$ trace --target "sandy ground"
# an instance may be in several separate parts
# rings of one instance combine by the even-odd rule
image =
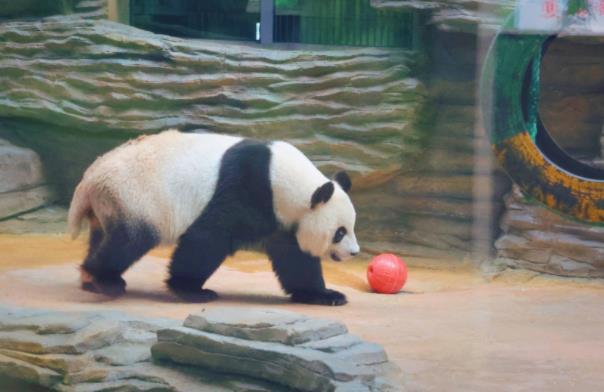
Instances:
[[[161,249],[144,258],[127,273],[128,293],[117,300],[107,300],[79,289],[77,264],[83,253],[83,242],[70,242],[65,236],[0,235],[0,303],[19,306],[53,308],[65,310],[116,309],[139,314],[183,319],[189,313],[216,306],[247,306],[287,309],[314,316],[333,318],[344,322],[352,333],[383,345],[392,361],[401,368],[403,386],[412,391],[536,391],[597,391],[604,385],[604,340],[602,334],[604,323],[604,283],[545,278],[533,274],[509,272],[489,281],[477,273],[462,269],[451,271],[411,268],[405,291],[397,295],[381,295],[370,293],[364,279],[366,262],[324,263],[328,285],[347,293],[350,304],[337,308],[291,304],[283,295],[267,261],[257,254],[243,254],[227,262],[210,280],[207,286],[221,294],[218,301],[205,305],[180,303],[163,288],[169,250]]]

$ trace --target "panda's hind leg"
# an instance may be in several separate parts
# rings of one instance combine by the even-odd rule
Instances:
[[[291,300],[295,302],[311,304],[337,306],[346,304],[347,300],[345,295],[337,291],[325,288],[320,259],[312,256],[302,251],[299,246],[294,234],[287,232],[278,232],[270,238],[266,248],[267,253],[272,263],[273,268],[285,292],[291,295]]]
[[[91,219],[91,223],[88,254],[81,266],[81,284],[83,290],[99,293],[113,297],[119,296],[125,292],[126,283],[121,276],[126,270],[159,242],[159,236],[152,227],[142,222],[128,223],[119,221],[107,225],[104,231],[95,219]]]

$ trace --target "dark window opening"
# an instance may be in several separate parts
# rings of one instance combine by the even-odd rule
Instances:
[[[133,26],[158,33],[171,35],[180,37],[250,41],[256,40],[256,26],[260,21],[259,9],[247,0],[174,0],[170,1],[160,0],[131,0],[131,12],[130,19]]]
[[[390,47],[401,47],[407,49],[416,49],[421,22],[417,12],[397,10],[381,10],[372,6],[369,0],[275,0],[275,10],[272,20],[263,20],[262,23],[273,23],[273,42],[330,45]],[[131,0],[131,25],[154,32],[182,37],[250,41],[259,40],[260,8],[262,0]]]
[[[381,10],[372,6],[369,0],[276,0],[275,21],[276,25],[274,37],[275,42],[295,42],[311,44],[361,46],[392,47],[400,47],[412,49],[414,45],[414,38],[417,33],[417,14],[411,11],[391,10]]]

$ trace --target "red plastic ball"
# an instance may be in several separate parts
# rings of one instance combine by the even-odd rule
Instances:
[[[392,254],[381,254],[374,257],[368,267],[367,272],[367,279],[372,289],[377,292],[385,294],[393,294],[399,292],[406,282],[408,273],[405,263],[399,258]]]

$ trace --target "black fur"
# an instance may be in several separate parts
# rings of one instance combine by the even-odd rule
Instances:
[[[334,186],[332,182],[327,182],[315,190],[311,198],[311,209],[314,209],[318,204],[325,203],[331,198],[335,190]]]
[[[293,232],[278,232],[270,238],[266,248],[267,253],[272,263],[273,268],[285,292],[291,295],[292,301],[310,304],[331,305],[344,305],[347,301],[345,295],[334,290],[326,289],[323,277],[320,259],[302,251]]]
[[[273,233],[279,227],[273,210],[272,195],[269,174],[271,152],[267,144],[257,141],[245,140],[228,149],[222,160],[217,186],[213,196],[201,215],[180,238],[170,266],[170,277],[167,282],[168,286],[178,295],[188,300],[194,300],[204,283],[227,257],[239,249],[250,246]],[[197,300],[202,301],[207,300],[207,295],[201,295]]]
[[[142,222],[131,222],[127,224],[122,219],[108,225],[104,231],[99,227],[91,229],[88,254],[81,267],[83,271],[93,276],[93,282],[82,282],[82,288],[88,291],[97,292],[112,296],[117,296],[124,293],[126,284],[121,276],[126,270],[159,242],[159,236],[150,226]]]
[[[341,172],[336,173],[334,177],[334,179],[341,187],[348,194],[352,187],[352,183],[350,178],[348,174],[344,171],[339,171]]]

